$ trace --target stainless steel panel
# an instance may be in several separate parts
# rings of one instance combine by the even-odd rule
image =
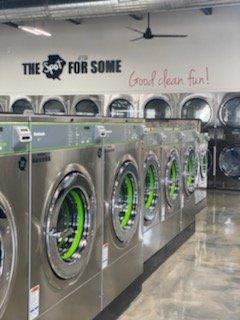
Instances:
[[[22,319],[27,319],[28,309],[28,280],[29,246],[29,234],[28,230],[29,224],[29,209],[28,205],[29,197],[29,170],[28,166],[29,162],[29,157],[26,153],[22,155],[2,156],[0,158],[1,171],[0,174],[0,193],[6,200],[8,202],[11,209],[16,230],[16,258],[13,273],[13,278],[9,277],[11,282],[9,294],[7,298],[6,303],[0,311],[0,318],[4,320],[12,320],[17,318]],[[19,170],[19,161],[24,158],[27,161],[25,170]],[[8,270],[9,274],[10,275],[10,270]]]
[[[51,308],[45,313],[41,315],[38,319],[41,320],[52,320],[69,319],[74,320],[85,319],[92,319],[98,314],[101,307],[101,274],[98,274],[78,288],[72,293],[64,298]]]
[[[112,262],[108,267],[103,270],[103,308],[105,308],[108,304],[130,285],[138,276],[140,276],[143,271],[142,245],[139,241],[135,246],[131,246],[130,250],[126,251],[126,250],[122,251],[121,257]]]

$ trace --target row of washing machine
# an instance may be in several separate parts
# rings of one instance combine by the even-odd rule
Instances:
[[[0,120],[0,176],[0,320],[22,319],[57,320],[69,318],[77,320],[81,317],[85,320],[92,319],[104,309],[143,272],[143,263],[186,228],[194,223],[196,210],[206,197],[207,171],[207,137],[199,133],[199,121],[150,121],[101,118],[97,119],[82,119],[74,117],[26,116],[2,116]]]

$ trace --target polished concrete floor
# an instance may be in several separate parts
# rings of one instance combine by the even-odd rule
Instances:
[[[148,279],[143,285],[143,291],[119,319],[120,320],[234,320],[240,320],[240,193],[226,192],[209,192],[208,199],[208,208],[197,215],[196,233]]]

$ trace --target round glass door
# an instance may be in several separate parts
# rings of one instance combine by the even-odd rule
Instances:
[[[220,113],[220,117],[223,124],[228,126],[235,127],[240,127],[240,97],[235,97],[233,98],[228,100],[221,108]]]
[[[175,202],[178,198],[179,197],[180,185],[180,159],[177,151],[173,150],[169,158],[167,165],[166,171],[165,190],[167,200],[170,207],[172,207]]]
[[[188,100],[183,106],[181,112],[181,117],[187,119],[197,119],[201,120],[203,124],[205,124],[209,122],[211,118],[212,112],[211,108],[208,102],[205,100],[201,98],[195,98]]]
[[[88,261],[91,250],[94,230],[96,210],[94,191],[91,182],[83,175],[79,172],[72,172],[65,177],[60,183],[54,193],[47,215],[47,221],[46,240],[48,257],[53,270],[61,279],[70,279],[79,275],[84,269]]]
[[[53,99],[54,100],[49,100],[44,104],[43,108],[44,114],[49,115],[61,115],[66,113],[65,108],[62,102],[61,102],[57,100]]]
[[[144,218],[146,223],[151,222],[155,219],[158,213],[157,210],[157,205],[159,197],[160,175],[160,168],[159,163],[156,156],[154,155],[149,155],[145,161],[144,168],[145,173],[144,186]]]
[[[1,287],[0,294],[0,318],[4,312],[9,296],[9,291],[11,286],[13,275],[16,253],[16,235],[15,228],[12,217],[10,214],[10,209],[7,209],[4,205],[0,205],[0,289]]]
[[[16,101],[15,101],[12,106],[12,112],[15,114],[22,114],[26,111],[33,111],[33,107],[31,103],[26,99],[20,99]]]
[[[79,101],[75,107],[75,111],[78,116],[87,117],[94,117],[98,115],[99,114],[99,110],[97,104],[93,101],[89,99],[85,99],[80,101]]]
[[[139,199],[138,181],[139,179],[137,170],[135,166],[132,162],[125,162],[118,171],[116,176],[114,185],[113,190],[111,207],[112,209],[112,218],[114,230],[117,237],[120,242],[125,243],[131,240],[136,231],[138,225],[139,217],[138,207]]]
[[[167,119],[171,118],[172,113],[171,112],[171,108],[169,104],[164,100],[162,99],[157,98],[150,100],[145,106],[144,114],[144,118],[149,119]]]
[[[129,118],[132,117],[133,107],[131,103],[128,100],[124,99],[116,99],[110,104],[109,109],[111,117],[125,118]]]
[[[240,178],[240,146],[235,146],[231,147],[227,147],[222,150],[219,157],[219,167],[220,169],[226,176],[238,179]]]
[[[196,186],[196,182],[198,170],[197,165],[197,159],[194,148],[193,150],[192,148],[188,149],[185,156],[184,171],[184,182],[185,190],[188,195],[193,193],[195,190]]]

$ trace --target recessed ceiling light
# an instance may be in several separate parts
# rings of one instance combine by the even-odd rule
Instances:
[[[19,29],[24,31],[38,36],[42,36],[51,37],[52,35],[52,34],[46,31],[35,27],[29,26],[19,25],[18,27]]]

